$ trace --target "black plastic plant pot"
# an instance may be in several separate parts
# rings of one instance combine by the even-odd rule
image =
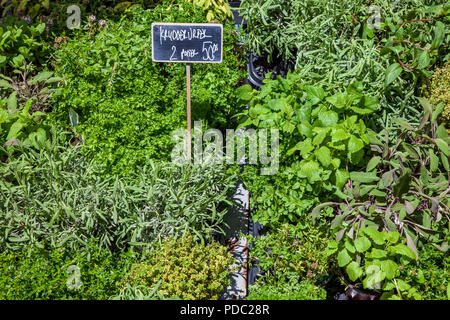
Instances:
[[[381,294],[376,292],[365,290],[360,289],[352,285],[348,285],[348,287],[345,293],[349,300],[379,300],[381,295]]]

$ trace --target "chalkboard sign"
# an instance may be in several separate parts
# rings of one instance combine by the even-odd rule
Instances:
[[[173,23],[152,23],[152,60],[158,62],[206,63],[222,63],[223,29],[222,24],[209,24]]]

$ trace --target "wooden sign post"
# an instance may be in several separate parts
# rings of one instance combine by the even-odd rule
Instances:
[[[188,140],[187,157],[190,162],[191,158],[191,88],[190,77],[191,73],[190,66],[191,63],[221,63],[223,52],[223,28],[222,24],[202,24],[180,23],[152,23],[152,60],[156,62],[186,63],[187,110],[187,120]]]

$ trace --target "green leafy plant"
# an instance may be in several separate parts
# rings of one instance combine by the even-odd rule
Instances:
[[[56,66],[57,74],[65,78],[64,86],[53,113],[58,122],[68,125],[70,108],[79,115],[79,124],[75,129],[83,138],[83,150],[94,150],[97,162],[106,164],[109,174],[129,175],[139,166],[143,166],[148,156],[158,159],[169,160],[171,150],[174,144],[170,137],[174,129],[186,127],[185,65],[181,64],[160,63],[152,62],[151,41],[147,26],[155,21],[168,22],[206,22],[203,10],[183,0],[173,4],[167,1],[151,10],[144,10],[138,6],[128,10],[119,22],[107,21],[109,27],[91,35],[83,30],[73,40],[63,44],[57,54],[60,61]],[[231,23],[224,24],[223,64],[199,64],[192,67],[192,118],[215,128],[229,128],[232,123],[229,119],[237,112],[235,93],[235,86],[244,76],[242,53],[235,49],[236,35]]]
[[[138,257],[135,253],[125,251],[112,253],[108,250],[99,248],[93,240],[84,250],[74,251],[64,247],[56,248],[47,247],[42,249],[32,248],[26,248],[22,251],[13,251],[5,250],[0,253],[0,300],[54,300],[79,299],[98,300],[107,299],[111,296],[120,293],[117,284],[126,273],[134,262],[138,261]]]
[[[204,11],[207,12],[206,19],[210,22],[214,20],[223,21],[233,17],[230,7],[227,0],[187,0],[194,5],[203,8]]]
[[[138,285],[150,288],[159,285],[158,290],[160,293],[169,297],[177,297],[189,300],[203,300],[208,299],[215,300],[230,281],[228,277],[230,271],[229,267],[233,260],[231,256],[227,251],[227,248],[215,242],[205,245],[195,242],[192,236],[187,236],[176,240],[167,240],[162,243],[160,248],[153,250],[147,258],[142,263],[134,264],[131,269],[122,280],[122,287],[126,287],[127,283],[132,286]]]
[[[249,291],[249,295],[247,296],[247,300],[324,300],[326,297],[326,290],[318,287],[308,280],[299,281],[299,276],[294,273],[286,273],[286,279],[276,281],[273,277],[269,276],[265,279],[260,279],[250,286]]]
[[[49,48],[46,44],[46,24],[43,22],[34,24],[30,24],[26,21],[20,20],[13,16],[8,16],[5,23],[0,25],[0,73],[11,77],[15,69],[24,70],[24,61],[31,63],[35,66],[40,66],[45,65],[48,58]]]
[[[332,254],[337,253],[337,257],[338,267],[345,268],[345,272],[351,282],[361,281],[363,288],[383,292],[382,299],[399,299],[406,298],[421,299],[421,295],[416,288],[411,286],[405,279],[400,276],[400,270],[417,258],[414,252],[404,244],[399,242],[400,238],[400,234],[396,231],[390,232],[385,231],[381,232],[369,226],[368,228],[360,229],[357,235],[351,240],[347,237],[344,241],[338,242],[333,241],[328,244],[327,253]]]
[[[255,189],[254,178],[249,175],[245,176],[244,182],[256,196],[256,204],[267,218],[263,218],[257,213],[256,219],[262,223],[275,219],[280,215],[286,215],[290,221],[296,221],[302,213],[308,213],[317,202],[321,195],[336,189],[341,189],[349,178],[349,170],[364,163],[364,156],[370,141],[369,133],[363,119],[375,111],[378,106],[376,99],[362,93],[362,85],[358,83],[351,84],[345,91],[336,91],[330,92],[320,86],[310,85],[303,82],[301,77],[295,73],[289,73],[285,79],[279,77],[273,81],[267,78],[260,92],[253,90],[248,86],[242,86],[236,91],[241,103],[249,103],[249,108],[240,114],[242,118],[240,126],[262,129],[280,129],[280,172],[278,176],[259,179],[261,191]],[[285,198],[291,198],[288,211],[273,206],[279,202],[272,199],[284,195],[280,202],[286,202]],[[271,191],[271,184],[275,184],[276,193]],[[280,189],[285,190],[280,194]],[[286,184],[286,180],[291,182]]]
[[[253,243],[250,259],[252,264],[257,264],[262,271],[273,273],[274,277],[278,279],[287,274],[294,273],[303,279],[313,280],[326,272],[328,264],[327,256],[323,255],[323,250],[327,247],[328,237],[327,230],[321,230],[310,225],[296,224],[298,225],[284,224],[278,228],[271,230],[268,234],[254,239],[250,237],[248,241]]]
[[[446,64],[446,65],[439,69],[437,69],[433,75],[433,79],[431,85],[429,97],[429,100],[433,108],[437,108],[442,103],[444,104],[444,108],[438,119],[446,128],[450,134],[450,90],[449,86],[450,80],[450,64]]]
[[[449,198],[448,193],[450,189],[448,185],[449,160],[450,152],[448,135],[443,125],[438,126],[436,120],[443,108],[443,104],[433,111],[429,102],[425,99],[420,99],[425,111],[419,128],[414,128],[401,120],[397,120],[402,127],[394,143],[389,141],[387,132],[378,138],[372,137],[372,149],[375,154],[367,164],[365,172],[355,171],[350,173],[350,181],[344,193],[336,192],[342,198],[342,202],[327,202],[316,207],[312,212],[313,219],[317,217],[322,209],[328,206],[337,206],[337,213],[330,226],[338,231],[337,237],[339,241],[348,231],[350,236],[359,229],[369,225],[391,231],[398,231],[406,241],[409,248],[417,255],[417,245],[423,245],[424,241],[432,242],[442,250],[447,251],[448,247],[448,228],[446,224],[449,217]]]
[[[448,23],[450,8],[447,1],[401,1],[377,0],[373,1],[351,0],[332,2],[325,0],[290,1],[286,0],[243,0],[240,7],[240,13],[248,22],[246,32],[246,46],[259,54],[264,50],[268,53],[268,60],[291,59],[296,61],[296,70],[304,78],[318,85],[328,85],[338,88],[346,87],[355,80],[363,83],[365,94],[379,98],[380,108],[370,127],[378,131],[382,127],[391,126],[393,117],[401,117],[415,124],[420,121],[420,108],[413,97],[424,96],[423,87],[428,83],[433,69],[449,58],[449,38],[445,27]]]
[[[53,72],[41,72],[33,76],[29,76],[30,69],[29,65],[25,65],[25,70],[17,77],[10,78],[5,76],[1,76],[0,85],[0,136],[2,144],[11,145],[23,145],[27,147],[31,145],[38,149],[40,144],[45,140],[47,135],[45,126],[42,121],[46,113],[52,109],[50,102],[52,97],[58,93],[58,89],[53,85],[62,79],[52,76]]]
[[[94,164],[90,158],[84,158],[75,148],[62,143],[67,137],[54,128],[48,140],[37,150],[32,148],[26,149],[0,166],[0,248],[20,249],[28,245],[42,247],[43,243],[53,246],[67,246],[74,249],[84,247],[92,237],[97,238],[101,247],[122,248],[132,245],[148,246],[170,236],[180,236],[189,232],[203,242],[211,240],[213,232],[221,232],[223,227],[223,217],[232,203],[229,199],[230,193],[234,190],[235,176],[228,174],[226,168],[219,166],[180,166],[170,163],[159,163],[149,162],[149,166],[142,168],[129,178],[116,178],[102,179],[104,169]]]
[[[426,244],[419,253],[418,265],[412,264],[404,266],[400,272],[400,276],[408,283],[418,291],[424,300],[446,300],[450,299],[448,295],[449,281],[448,274],[448,270],[450,262],[450,257],[447,253],[437,249],[430,244]]]

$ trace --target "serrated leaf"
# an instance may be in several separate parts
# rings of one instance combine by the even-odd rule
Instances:
[[[350,176],[347,170],[343,169],[339,169],[335,171],[336,185],[337,188],[341,189],[347,182]]]
[[[400,235],[398,232],[394,231],[390,232],[388,232],[385,236],[386,240],[390,242],[391,243],[397,243],[399,239]]]
[[[386,277],[388,280],[392,280],[395,276],[398,266],[395,262],[389,259],[390,260],[381,260],[380,263],[381,270],[385,273]]]
[[[366,251],[367,250],[371,247],[371,243],[369,239],[364,236],[359,236],[354,242],[356,250],[361,253]]]
[[[356,281],[363,273],[362,269],[361,268],[357,262],[353,261],[351,263],[347,265],[346,270],[347,273],[351,281]]]
[[[366,274],[368,275],[363,281],[364,287],[370,289],[374,289],[378,287],[380,287],[381,281],[385,280],[385,275],[383,271],[381,270],[379,266],[375,265],[369,265],[366,269]]]
[[[339,268],[340,267],[344,267],[352,261],[352,259],[347,250],[345,249],[344,249],[339,252],[337,257],[338,261]]]
[[[331,153],[329,149],[325,146],[322,146],[322,147],[315,151],[315,153],[314,153],[316,157],[323,166],[326,167],[330,164],[331,157]]]
[[[351,153],[355,153],[362,149],[364,146],[363,140],[359,139],[353,135],[352,134],[348,142],[348,152]]]
[[[403,244],[398,244],[389,248],[393,253],[407,257],[414,260],[415,258],[416,260],[416,256],[414,253],[410,248]]]
[[[362,230],[362,232],[368,236],[375,244],[379,245],[383,245],[385,242],[385,235],[381,232],[378,231],[371,227],[368,227]]]
[[[332,111],[320,111],[318,117],[319,119],[322,124],[322,126],[326,127],[330,127],[337,123],[339,119],[338,115],[336,112]]]

